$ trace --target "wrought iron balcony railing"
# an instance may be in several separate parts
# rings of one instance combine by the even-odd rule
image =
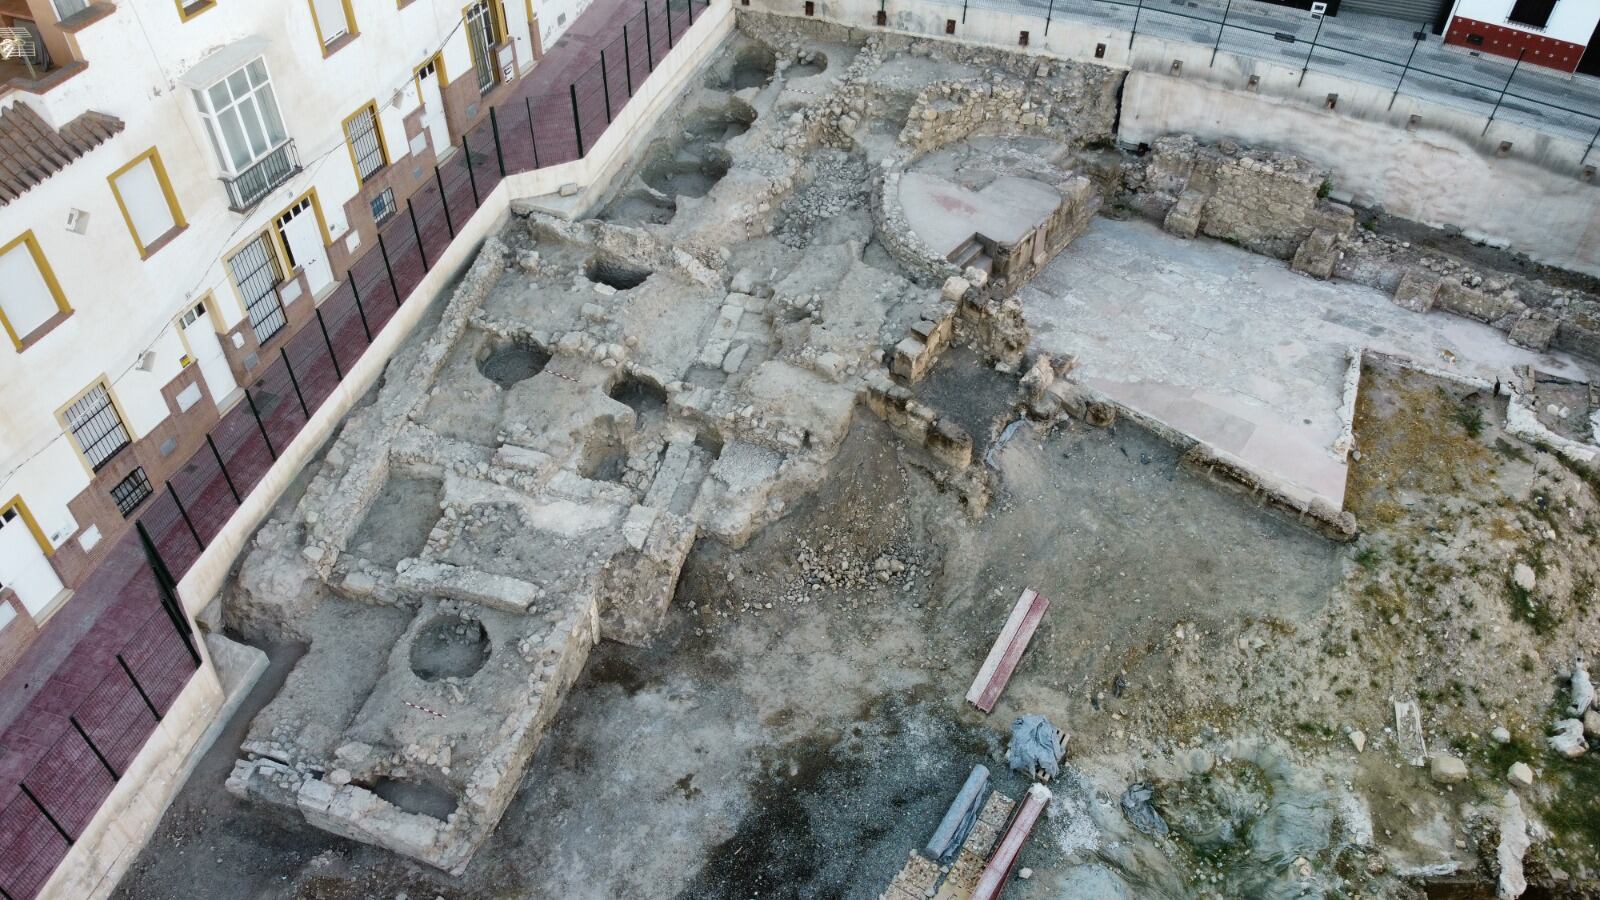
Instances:
[[[272,190],[285,182],[301,169],[294,143],[292,139],[286,141],[236,176],[226,177],[222,179],[227,188],[230,200],[230,208],[236,212],[245,212],[252,208]]]

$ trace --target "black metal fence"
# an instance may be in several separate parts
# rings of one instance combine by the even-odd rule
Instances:
[[[91,669],[67,674],[95,686],[68,708],[29,708],[25,731],[8,730],[7,759],[31,759],[31,765],[15,777],[13,798],[0,809],[0,896],[8,900],[34,896],[48,879],[58,862],[78,839],[200,664],[194,636],[180,608],[170,579],[141,525],[137,534],[145,549],[146,588],[159,600],[154,604],[131,604],[112,613],[126,618],[120,641],[108,648]],[[66,698],[71,692],[56,691],[49,698]],[[90,659],[78,658],[71,663],[89,665]],[[29,749],[28,739],[41,742]]]
[[[72,603],[101,602],[107,609],[0,739],[0,900],[22,900],[36,895],[181,691],[200,659],[176,596],[176,584],[334,390],[454,241],[458,230],[506,176],[583,158],[641,85],[707,9],[710,0],[641,0],[639,9],[577,78],[535,97],[503,84],[484,120],[461,136],[459,146],[379,230],[373,246],[352,264],[341,285],[314,307],[299,330],[280,329],[260,349],[264,364],[243,387],[242,398],[206,436],[204,444],[145,500],[134,532],[123,537],[80,588]]]
[[[1048,37],[1053,29],[1113,28],[1128,32],[1129,50],[1140,36],[1192,43],[1210,50],[1210,65],[1222,50],[1300,69],[1302,83],[1309,72],[1331,74],[1390,90],[1392,103],[1402,94],[1485,116],[1484,133],[1495,120],[1511,121],[1587,144],[1584,161],[1600,139],[1600,81],[1540,70],[1532,58],[1512,60],[1474,55],[1458,48],[1444,49],[1440,38],[1429,33],[1433,23],[1417,22],[1412,30],[1402,23],[1392,30],[1372,30],[1370,18],[1355,26],[1331,17],[1239,0],[913,0],[918,5],[946,8],[951,19],[965,25],[970,16],[989,9],[1033,17],[1041,22],[1040,36]],[[879,0],[881,9],[888,9],[888,0]]]

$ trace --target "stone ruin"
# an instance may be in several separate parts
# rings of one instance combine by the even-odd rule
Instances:
[[[505,233],[487,242],[427,338],[400,351],[372,402],[351,415],[297,502],[262,528],[244,559],[225,616],[241,631],[308,643],[277,697],[255,717],[227,786],[233,793],[294,811],[316,826],[460,874],[501,818],[555,713],[598,639],[646,645],[661,625],[687,554],[701,535],[737,548],[820,482],[861,400],[930,452],[931,464],[959,473],[971,464],[972,437],[915,401],[901,384],[917,381],[958,330],[1019,361],[1027,337],[1008,293],[1085,228],[1099,197],[1059,151],[1041,150],[989,169],[956,160],[935,171],[917,168],[946,144],[1101,108],[1114,92],[1070,69],[1046,83],[1049,102],[962,75],[956,88],[886,76],[884,48],[808,50],[738,37],[614,190],[599,218],[573,224],[519,200]],[[956,248],[933,251],[917,233],[939,227],[905,206],[902,173],[911,173],[946,198],[1020,189],[1032,213],[1020,226],[971,226]],[[764,268],[733,262],[729,246],[769,233],[797,255]],[[874,110],[936,110],[881,146],[862,139]]]
[[[687,554],[701,536],[738,548],[819,484],[861,405],[882,418],[979,511],[986,493],[971,434],[917,398],[915,387],[949,345],[962,342],[1021,379],[1019,407],[1039,419],[1064,413],[1107,425],[1118,412],[1071,383],[1072,360],[1027,359],[1030,336],[1015,292],[1087,228],[1110,192],[1183,235],[1210,234],[1283,259],[1317,278],[1359,272],[1353,211],[1326,199],[1326,173],[1293,156],[1164,139],[1139,163],[1096,164],[1113,137],[1119,76],[1098,67],[1040,63],[1023,55],[760,17],[741,17],[738,34],[586,222],[566,222],[527,198],[503,234],[488,241],[428,337],[398,354],[373,402],[352,414],[299,501],[263,527],[244,560],[226,614],[238,629],[309,643],[279,694],[254,720],[228,785],[231,792],[295,811],[314,825],[460,874],[504,814],[543,736],[598,639],[646,645],[661,626]],[[1338,538],[1354,534],[1354,521],[1337,510],[1295,510]],[[740,245],[770,238],[754,255]]]

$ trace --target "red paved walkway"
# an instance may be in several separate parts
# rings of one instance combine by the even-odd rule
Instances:
[[[216,448],[204,447],[150,499],[139,517],[173,578],[180,580],[238,507],[237,498],[248,494],[386,324],[454,237],[454,230],[500,182],[502,175],[570,161],[587,150],[642,82],[707,8],[701,0],[596,0],[526,78],[491,95],[496,115],[467,134],[466,147],[441,165],[434,183],[415,193],[306,327],[263,352],[269,363],[211,434]],[[0,682],[0,891],[17,900],[33,897],[94,813],[194,671],[194,663],[160,601],[158,583],[135,532],[123,537]]]

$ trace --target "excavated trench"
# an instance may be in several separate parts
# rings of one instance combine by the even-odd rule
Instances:
[[[804,51],[799,54],[796,61],[785,70],[785,76],[790,80],[797,80],[809,78],[826,71],[829,61],[824,53],[812,51]]]
[[[651,149],[649,160],[641,171],[641,177],[645,184],[668,197],[703,197],[725,176],[732,166],[731,154],[716,144],[688,145],[675,148],[661,141]]]
[[[767,86],[777,70],[777,55],[771,48],[761,44],[753,44],[744,48],[736,55],[730,71],[724,76],[709,83],[708,87],[731,92]]]
[[[630,376],[618,382],[608,393],[611,398],[626,405],[635,412],[640,427],[663,420],[667,415],[668,397],[663,387],[641,378]]]

